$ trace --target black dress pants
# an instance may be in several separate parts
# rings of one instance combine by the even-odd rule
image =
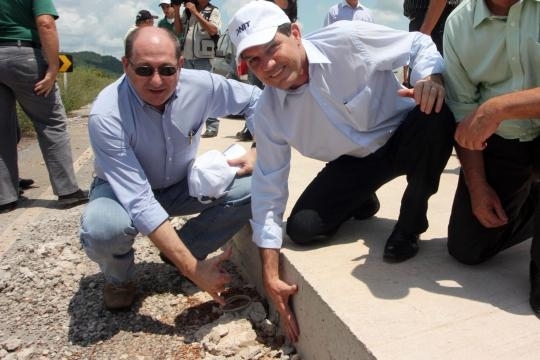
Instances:
[[[448,230],[448,249],[450,254],[461,262],[468,264],[478,264],[490,258],[499,252],[518,243],[533,237],[533,244],[531,250],[531,258],[540,265],[540,205],[540,136],[529,142],[521,142],[517,140],[508,140],[494,135],[489,138],[487,147],[483,151],[483,155],[486,178],[488,183],[498,195],[509,221],[506,225],[495,228],[486,228],[477,220],[472,211],[470,194],[465,182],[463,172],[460,175],[451,214]]]
[[[429,197],[437,192],[440,176],[451,154],[455,124],[453,115],[445,104],[440,113],[425,114],[416,107],[408,113],[407,117],[384,146],[374,153],[362,158],[344,155],[328,163],[308,186],[296,203],[287,222],[287,233],[294,243],[306,244],[323,239],[334,233],[342,223],[354,215],[379,187],[399,176],[406,175],[408,184],[402,198],[398,226],[406,232],[417,234],[424,232],[429,227],[426,215]]]

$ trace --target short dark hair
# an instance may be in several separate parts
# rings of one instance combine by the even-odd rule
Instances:
[[[288,5],[286,9],[282,9],[289,18],[291,22],[291,23],[296,22],[297,18],[297,1],[295,0],[288,0]],[[275,3],[275,1],[273,0],[268,0],[266,1],[271,1]]]
[[[125,57],[130,61],[133,54],[133,46],[134,42],[137,38],[141,29],[137,28],[129,33],[125,41]],[[168,30],[162,29],[163,32],[166,33],[169,39],[173,41],[175,48],[175,55],[177,59],[181,56],[181,49],[179,41],[177,36]]]
[[[278,26],[277,31],[275,32],[280,33],[288,37],[290,36],[292,32],[291,29],[291,23],[285,23],[283,24]]]

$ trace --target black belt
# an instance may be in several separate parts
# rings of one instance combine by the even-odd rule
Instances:
[[[32,41],[19,40],[9,41],[4,41],[0,40],[0,46],[9,46],[26,47],[39,48],[42,46],[41,45]]]

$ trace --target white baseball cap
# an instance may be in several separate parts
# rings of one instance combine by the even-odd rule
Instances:
[[[275,36],[278,26],[286,23],[290,23],[290,19],[280,7],[271,1],[252,1],[241,8],[234,14],[228,25],[229,36],[236,49],[236,57],[237,63],[244,50],[251,47],[265,44],[271,41]]]
[[[189,193],[192,197],[196,197],[201,203],[209,203],[215,199],[222,197],[227,193],[227,188],[232,182],[238,169],[229,165],[224,154],[216,150],[210,150],[193,160],[190,164],[188,170],[188,183]]]

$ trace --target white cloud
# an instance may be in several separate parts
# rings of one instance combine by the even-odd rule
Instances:
[[[60,36],[61,51],[93,51],[103,55],[110,55],[120,58],[123,53],[123,39],[126,32],[132,25],[139,10],[146,9],[161,17],[162,13],[160,9],[158,0],[147,1],[127,0],[119,2],[107,0],[80,1],[66,0],[54,0],[60,17],[57,22]],[[386,25],[407,30],[407,21],[402,14],[402,0],[366,0],[361,2],[371,8],[374,12],[376,22]],[[324,16],[329,7],[340,0],[298,0],[299,6],[299,19],[302,24],[305,33],[315,30],[322,25]],[[213,0],[212,3],[221,9],[224,29],[235,11],[251,0]]]

